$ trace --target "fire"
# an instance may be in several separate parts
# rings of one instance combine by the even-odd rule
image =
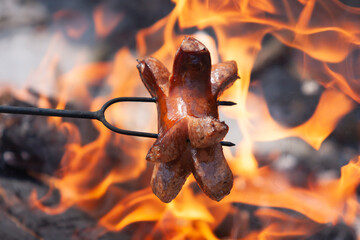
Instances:
[[[337,0],[300,0],[296,1],[248,0],[229,1],[173,0],[176,5],[171,13],[148,28],[139,31],[136,37],[137,50],[135,57],[126,46],[119,50],[110,62],[83,63],[81,53],[71,69],[61,76],[56,76],[56,67],[61,54],[61,45],[66,44],[67,38],[78,39],[93,25],[98,38],[104,39],[121,23],[125,13],[115,13],[102,4],[94,9],[92,23],[76,12],[61,10],[54,15],[54,21],[65,21],[64,28],[58,29],[40,66],[29,79],[28,84],[40,76],[42,82],[50,79],[57,87],[58,108],[65,108],[69,100],[76,99],[81,109],[97,110],[110,98],[122,96],[144,96],[146,92],[140,81],[136,67],[136,59],[151,55],[159,59],[170,69],[174,54],[184,36],[183,31],[192,28],[198,29],[193,35],[205,44],[210,50],[213,63],[223,60],[236,60],[241,78],[232,88],[226,91],[223,99],[237,102],[236,106],[229,108],[221,108],[223,116],[236,122],[236,142],[237,146],[234,150],[224,149],[235,178],[235,183],[231,194],[218,203],[210,200],[201,193],[197,193],[194,178],[189,178],[179,196],[169,204],[162,203],[153,195],[149,187],[149,175],[152,165],[145,162],[145,155],[153,140],[133,138],[112,133],[98,122],[92,122],[99,134],[97,139],[89,143],[83,143],[77,126],[59,119],[49,119],[49,123],[55,124],[67,134],[69,141],[59,169],[54,176],[37,176],[48,184],[51,190],[57,189],[61,196],[57,206],[46,206],[41,203],[52,194],[41,197],[34,191],[31,196],[31,204],[50,214],[58,214],[74,206],[83,210],[98,220],[99,225],[111,231],[120,231],[134,224],[152,223],[151,228],[134,234],[134,238],[155,239],[159,237],[181,239],[217,239],[216,229],[224,222],[233,219],[230,232],[226,238],[253,239],[281,239],[285,237],[303,237],[319,231],[323,224],[334,224],[344,222],[351,226],[355,224],[359,209],[356,192],[360,179],[360,157],[342,167],[340,178],[312,180],[306,188],[293,186],[283,173],[277,171],[268,166],[260,166],[254,154],[254,144],[293,137],[301,139],[318,151],[340,121],[360,103],[359,64],[358,50],[360,43],[360,9],[345,5]],[[289,127],[283,126],[272,117],[260,84],[253,79],[251,74],[265,36],[270,34],[285,45],[301,53],[294,61],[294,68],[301,78],[314,79],[325,88],[311,117],[300,125]],[[156,132],[156,111],[148,105],[134,109],[125,104],[120,104],[107,111],[107,119],[122,128],[136,128]],[[262,229],[251,230],[249,215],[236,206],[238,203],[259,206],[254,214],[263,225]],[[87,87],[105,84],[109,92],[93,97]],[[45,97],[38,106],[48,106]],[[210,27],[214,32],[214,36],[206,32]],[[162,43],[155,48],[151,41]],[[257,91],[249,91],[250,86]],[[178,25],[180,31],[174,31]]]
[[[326,89],[323,93],[315,111],[313,114],[311,119],[299,126],[292,128],[285,128],[272,119],[263,97],[258,97],[254,95],[249,95],[248,99],[249,105],[248,109],[258,108],[259,113],[253,111],[252,116],[249,118],[251,122],[250,134],[253,141],[268,141],[290,137],[294,137],[295,136],[301,138],[313,147],[318,150],[323,142],[333,130],[339,120],[346,114],[353,109],[354,105],[353,102],[342,93],[333,89]]]
[[[57,21],[62,22],[60,21],[65,21],[65,25],[64,23],[65,29],[66,35],[67,35],[72,38],[80,38],[88,28],[88,23],[85,16],[83,16],[73,11],[68,11],[60,10],[54,14],[54,20]],[[70,19],[70,22],[66,21]]]
[[[122,14],[116,14],[111,12],[110,9],[106,9],[105,6],[101,5],[95,9],[93,16],[95,25],[95,29],[98,36],[103,38],[104,37],[105,37],[114,30],[114,29],[119,23],[122,19],[124,15]]]

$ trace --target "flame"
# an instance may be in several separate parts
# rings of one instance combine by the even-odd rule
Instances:
[[[95,26],[95,30],[98,36],[102,38],[106,37],[109,33],[111,33],[114,29],[124,17],[124,14],[116,14],[112,12],[103,5],[99,5],[95,10],[93,14],[94,22]]]
[[[319,225],[308,219],[299,217],[291,216],[280,211],[272,209],[264,208],[256,211],[255,214],[266,226],[263,230],[258,232],[256,231],[253,232],[248,236],[242,239],[273,239],[294,238],[299,237],[310,234],[315,233],[319,226]]]
[[[284,208],[289,208],[305,215],[311,219],[319,223],[336,222],[340,216],[346,221],[347,219],[350,222],[354,220],[355,210],[352,206],[356,200],[356,188],[359,182],[357,175],[360,169],[360,163],[358,158],[357,160],[348,164],[341,169],[341,178],[317,184],[308,189],[297,188],[292,186],[283,175],[273,171],[269,168],[265,167],[260,170],[258,175],[249,179],[238,179],[235,185],[237,189],[224,201],[248,203],[263,206],[268,206]]]
[[[68,10],[61,10],[57,12],[56,12],[53,17],[55,21],[61,22],[64,21],[64,28],[67,36],[77,39],[81,37],[85,32],[89,26],[88,27],[88,22],[86,19],[86,17],[74,11]],[[71,19],[71,21],[67,20]]]
[[[354,108],[353,102],[344,94],[336,90],[329,88],[325,90],[320,99],[316,109],[311,118],[307,121],[299,126],[292,128],[287,128],[282,126],[274,120],[272,118],[263,97],[259,97],[251,93],[248,98],[248,109],[255,109],[260,112],[249,110],[250,115],[249,119],[251,123],[249,127],[252,141],[268,141],[286,138],[289,137],[297,137],[301,138],[313,147],[318,150],[323,142],[331,133],[340,119],[346,114]]]
[[[321,228],[322,224],[335,224],[342,221],[353,226],[360,208],[356,198],[356,189],[360,181],[360,157],[341,168],[341,177],[336,179],[312,181],[307,188],[294,187],[283,173],[274,170],[269,166],[260,167],[254,153],[254,144],[292,137],[300,138],[318,151],[323,142],[333,132],[339,121],[360,103],[359,70],[355,67],[360,62],[355,52],[360,44],[360,9],[347,6],[336,0],[309,0],[287,1],[261,0],[228,1],[172,0],[176,5],[170,14],[149,27],[138,32],[136,37],[137,57],[152,55],[160,60],[170,69],[175,52],[184,36],[175,31],[177,24],[181,30],[194,28],[198,29],[193,35],[209,47],[213,63],[225,60],[236,60],[241,80],[226,92],[222,99],[235,101],[238,105],[221,111],[227,118],[236,122],[238,129],[236,142],[237,146],[233,151],[225,148],[225,153],[235,177],[235,184],[231,194],[219,203],[214,202],[194,190],[195,180],[190,176],[178,197],[169,204],[161,203],[148,188],[152,165],[145,162],[145,156],[152,141],[116,135],[97,122],[92,122],[98,133],[97,139],[89,143],[83,144],[78,127],[74,124],[57,119],[49,119],[49,124],[55,124],[68,135],[68,143],[60,167],[54,176],[37,175],[50,186],[51,192],[40,198],[34,190],[30,199],[33,205],[50,214],[58,214],[75,205],[97,219],[99,224],[110,231],[119,231],[137,224],[152,223],[151,227],[134,233],[134,238],[155,239],[159,237],[177,239],[217,239],[216,229],[231,216],[239,220],[231,226],[231,238],[248,239],[280,239],[286,237],[301,237],[313,234]],[[91,26],[80,13],[62,10],[53,15],[56,21],[65,22],[55,35],[42,63],[29,79],[28,84],[42,75],[41,82],[51,81],[57,88],[58,108],[65,108],[67,103],[76,98],[80,107],[95,111],[108,99],[121,96],[142,96],[147,93],[138,76],[135,58],[128,48],[122,48],[116,53],[112,62],[83,63],[81,56],[65,74],[56,74],[56,67],[61,56],[61,45],[66,43],[66,37],[80,39]],[[306,122],[294,127],[285,127],[272,118],[260,83],[253,83],[251,74],[264,38],[269,33],[283,44],[301,53],[294,61],[294,67],[301,77],[318,81],[325,89],[312,116]],[[139,128],[155,132],[156,112],[148,107],[131,108],[122,103],[107,112],[106,118],[121,128],[134,128],[134,119],[140,119]],[[104,38],[110,34],[126,15],[113,13],[104,5],[98,5],[93,12],[93,20],[97,37]],[[235,203],[254,205],[261,207],[254,213],[263,224],[263,229],[250,231],[249,215],[239,209]],[[61,196],[57,206],[44,206],[43,201],[51,195],[53,189],[57,189]],[[107,92],[94,97],[89,91],[89,86],[107,86]],[[273,208],[296,211],[300,217]],[[214,32],[214,37],[206,32],[210,27]],[[40,106],[48,106],[45,97]],[[257,91],[248,91],[251,84]],[[157,48],[152,42],[161,43]]]

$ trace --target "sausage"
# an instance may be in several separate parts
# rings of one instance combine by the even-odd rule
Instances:
[[[220,95],[225,89],[232,85],[237,78],[237,64],[233,61],[225,62],[211,66],[210,53],[202,43],[191,37],[185,37],[175,56],[172,75],[161,62],[154,58],[148,57],[140,61],[137,67],[142,81],[152,97],[157,97],[158,123],[159,136],[148,152],[146,159],[155,164],[151,180],[151,186],[155,195],[164,202],[169,202],[177,196],[190,173],[193,174],[200,187],[207,196],[214,200],[219,201],[230,192],[233,184],[233,175],[225,159],[220,142],[225,136],[229,129],[227,125],[219,120],[217,102]]]

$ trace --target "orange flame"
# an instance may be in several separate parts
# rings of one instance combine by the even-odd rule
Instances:
[[[105,37],[114,30],[114,29],[124,17],[124,14],[116,14],[112,12],[108,9],[106,9],[104,5],[99,5],[95,10],[93,14],[94,21],[95,25],[95,30],[98,36],[103,38]]]
[[[248,128],[253,141],[268,141],[286,138],[289,137],[297,137],[301,138],[311,145],[314,148],[318,150],[320,148],[321,144],[329,135],[333,130],[340,119],[351,110],[352,110],[354,106],[353,102],[342,93],[333,89],[327,89],[322,95],[315,111],[310,119],[301,125],[293,128],[286,128],[277,123],[270,115],[263,97],[259,97],[251,93],[248,98],[249,105],[248,106],[250,116],[249,119],[251,124]]]
[[[273,170],[269,166],[259,167],[253,152],[254,143],[294,137],[300,138],[317,150],[334,129],[340,120],[355,107],[355,102],[360,102],[360,88],[354,53],[360,44],[360,10],[343,4],[336,0],[309,0],[287,1],[262,0],[230,1],[174,0],[176,6],[170,14],[150,27],[139,32],[137,36],[137,50],[140,57],[151,55],[159,59],[170,69],[174,54],[183,36],[175,33],[177,23],[182,30],[195,27],[200,30],[193,35],[209,47],[214,63],[221,60],[236,60],[241,78],[232,88],[228,90],[223,98],[237,102],[237,106],[222,112],[228,119],[235,120],[239,129],[236,149],[232,153],[228,148],[225,152],[235,176],[235,184],[231,194],[219,203],[214,202],[193,190],[194,178],[189,178],[179,196],[169,204],[162,203],[152,193],[148,186],[151,167],[146,164],[144,158],[152,140],[140,140],[112,134],[98,122],[92,122],[100,134],[96,140],[87,144],[82,144],[79,132],[75,125],[58,121],[58,126],[68,133],[69,141],[59,169],[54,177],[39,176],[51,186],[59,190],[61,198],[57,206],[46,207],[38,197],[35,191],[31,196],[31,203],[49,214],[56,214],[76,205],[99,220],[99,224],[111,231],[119,231],[135,223],[154,222],[151,232],[136,232],[136,238],[154,238],[161,235],[165,238],[216,239],[215,229],[229,216],[238,214],[239,210],[232,204],[241,203],[259,206],[291,209],[303,215],[301,219],[273,209],[258,209],[255,214],[262,222],[271,221],[260,231],[247,232],[244,228],[240,234],[231,233],[243,239],[277,239],[309,235],[317,231],[320,225],[342,221],[350,225],[354,223],[360,207],[356,199],[356,188],[360,181],[360,159],[356,159],[341,169],[341,178],[325,181],[311,182],[309,189],[292,186],[284,175]],[[271,117],[264,96],[249,91],[251,72],[261,47],[262,40],[266,34],[271,34],[287,46],[302,51],[302,58],[293,63],[302,76],[316,80],[326,88],[321,97],[311,118],[298,126],[289,128],[281,125]],[[75,66],[72,70],[58,78],[59,108],[64,108],[71,97],[81,99],[82,105],[93,111],[98,109],[109,98],[121,96],[140,96],[146,94],[137,73],[135,59],[127,48],[118,50],[112,63],[94,63]],[[156,125],[156,112],[147,107],[132,111],[130,116],[123,114],[129,110],[125,105],[120,105],[107,113],[107,118],[121,127],[130,127],[134,114],[144,121],[149,120],[147,125],[140,128],[153,132]],[[101,4],[94,12],[95,29],[99,37],[105,38],[122,19],[122,13],[108,18],[108,10]],[[85,87],[100,82],[109,88],[111,92],[93,99]],[[86,23],[77,28],[67,27],[67,35],[77,38],[86,30]],[[240,223],[247,226],[248,216],[242,214]],[[203,30],[212,27],[216,36],[212,37]],[[69,13],[60,12],[55,15],[55,19],[60,19]],[[152,47],[151,41],[161,42],[160,48]],[[261,93],[261,84],[257,88]]]
[[[88,27],[88,23],[85,17],[85,16],[82,15],[76,12],[68,10],[61,10],[57,12],[53,16],[55,21],[59,21],[64,20],[71,19],[71,22],[65,21],[64,25],[66,33],[69,37],[77,39],[81,37],[84,34]]]

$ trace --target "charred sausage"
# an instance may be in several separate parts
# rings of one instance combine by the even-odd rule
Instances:
[[[152,97],[157,97],[158,123],[159,136],[145,158],[155,164],[151,180],[151,186],[155,195],[164,202],[171,202],[177,195],[191,172],[204,193],[212,199],[219,201],[230,192],[233,184],[233,175],[225,159],[220,142],[225,136],[228,131],[228,126],[223,122],[219,121],[218,114],[217,100],[221,93],[237,79],[237,64],[233,61],[225,62],[211,66],[210,53],[202,43],[191,37],[185,37],[175,56],[172,75],[161,62],[154,58],[149,57],[139,61],[138,68],[142,81]]]

